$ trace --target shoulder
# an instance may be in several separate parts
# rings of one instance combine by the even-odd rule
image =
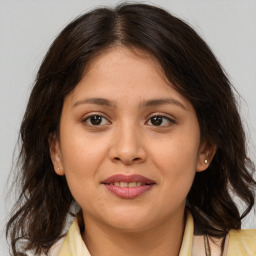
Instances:
[[[41,256],[54,256],[58,256],[59,253],[63,243],[65,239],[65,237],[63,237],[60,239],[52,246],[47,254],[48,255],[44,254],[41,254]],[[32,254],[28,254],[28,256],[32,256]]]
[[[249,229],[247,230],[231,230],[229,233],[228,251],[228,255],[236,256],[245,255],[251,256],[252,255],[256,255],[256,229]]]
[[[43,253],[40,254],[40,256],[58,256],[60,250],[65,239],[65,237],[60,238],[53,246],[52,246],[47,254]],[[33,256],[35,255],[33,251],[26,251],[26,254],[25,255],[29,256]]]

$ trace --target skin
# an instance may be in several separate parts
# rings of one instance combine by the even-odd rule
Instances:
[[[91,61],[82,79],[72,92],[65,98],[60,123],[60,134],[52,139],[50,146],[51,156],[57,175],[65,175],[72,194],[82,209],[85,226],[85,231],[82,235],[91,255],[160,255],[178,255],[182,240],[184,228],[184,214],[186,197],[191,187],[195,173],[205,170],[213,157],[215,150],[214,146],[200,140],[200,129],[196,115],[191,103],[175,90],[165,77],[158,63],[153,57],[138,49],[129,49],[118,46],[109,49],[99,56]],[[109,192],[101,182],[113,174],[139,174],[155,181],[155,185],[147,192],[133,199],[123,199]],[[171,99],[170,103],[140,107],[142,102],[154,99],[167,99]],[[93,103],[86,103],[84,99],[103,98],[112,102],[111,106],[101,105]],[[102,121],[99,125],[94,125],[89,117],[93,115],[103,116]],[[161,125],[155,125],[152,116],[160,116]],[[203,161],[208,159],[208,165]]]

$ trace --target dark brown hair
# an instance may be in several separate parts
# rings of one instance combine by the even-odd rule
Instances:
[[[185,96],[193,105],[200,125],[202,139],[217,144],[217,152],[207,171],[196,174],[192,187],[187,197],[187,203],[198,226],[206,233],[212,236],[219,237],[225,236],[230,229],[241,229],[241,219],[252,209],[254,202],[254,189],[256,184],[252,176],[255,166],[246,156],[245,136],[230,83],[218,62],[207,45],[189,25],[159,8],[142,4],[121,4],[114,9],[102,8],[96,9],[79,17],[68,25],[55,40],[49,50],[38,72],[37,76],[20,129],[21,149],[19,160],[20,166],[20,174],[18,182],[21,188],[20,194],[12,215],[7,225],[6,234],[11,240],[12,251],[15,256],[24,254],[18,252],[19,240],[27,239],[26,250],[34,250],[35,255],[47,251],[59,238],[62,233],[70,208],[74,201],[66,182],[65,178],[55,174],[49,152],[49,145],[48,141],[50,134],[57,132],[64,99],[67,94],[73,90],[82,77],[86,65],[97,55],[109,47],[120,45],[130,48],[135,47],[148,52],[158,60],[166,76],[180,94]],[[240,214],[233,197],[234,193],[245,204],[245,211]]]

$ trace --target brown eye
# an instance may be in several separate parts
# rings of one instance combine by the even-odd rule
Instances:
[[[171,119],[165,116],[158,115],[154,115],[156,116],[153,116],[149,119],[148,124],[154,126],[163,126],[161,127],[169,126],[175,122]]]
[[[88,125],[95,126],[100,126],[106,124],[108,124],[109,123],[107,119],[102,116],[98,115],[92,115],[88,117],[83,120],[84,123],[85,121]]]
[[[156,126],[157,126],[161,125],[163,121],[163,117],[159,116],[155,116],[151,118],[151,123]]]

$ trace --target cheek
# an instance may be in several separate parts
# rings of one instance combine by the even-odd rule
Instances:
[[[97,171],[103,160],[104,160],[105,152],[106,151],[103,143],[99,139],[91,138],[87,133],[86,137],[83,132],[67,130],[67,125],[61,132],[61,150],[62,162],[64,171],[67,181],[69,187],[72,194],[76,201],[80,204],[87,199],[92,196],[93,189],[99,180]]]
[[[186,197],[192,185],[196,170],[198,159],[198,152],[200,143],[200,139],[197,133],[194,133],[194,136],[189,136],[190,132],[186,137],[183,132],[181,136],[170,136],[169,140],[166,140],[156,149],[152,153],[154,163],[157,167],[162,173],[160,182],[164,184],[164,188],[168,194],[168,191],[173,191],[174,195],[179,195],[184,198]]]
[[[86,133],[81,125],[77,125],[74,127],[68,127],[68,125],[64,126],[66,128],[63,128],[61,136],[61,144],[62,162],[66,171],[81,172],[85,174],[89,173],[93,173],[97,167],[102,161],[106,153],[106,147],[104,142],[99,135],[95,134]]]
[[[159,167],[159,169],[177,171],[179,174],[181,170],[186,171],[192,170],[195,171],[197,165],[198,157],[200,142],[199,136],[195,134],[193,139],[193,135],[189,136],[179,136],[171,135],[167,138],[160,141],[158,139],[158,147],[155,147],[156,143],[152,140],[152,145],[150,146],[151,150],[151,155],[155,162]]]

